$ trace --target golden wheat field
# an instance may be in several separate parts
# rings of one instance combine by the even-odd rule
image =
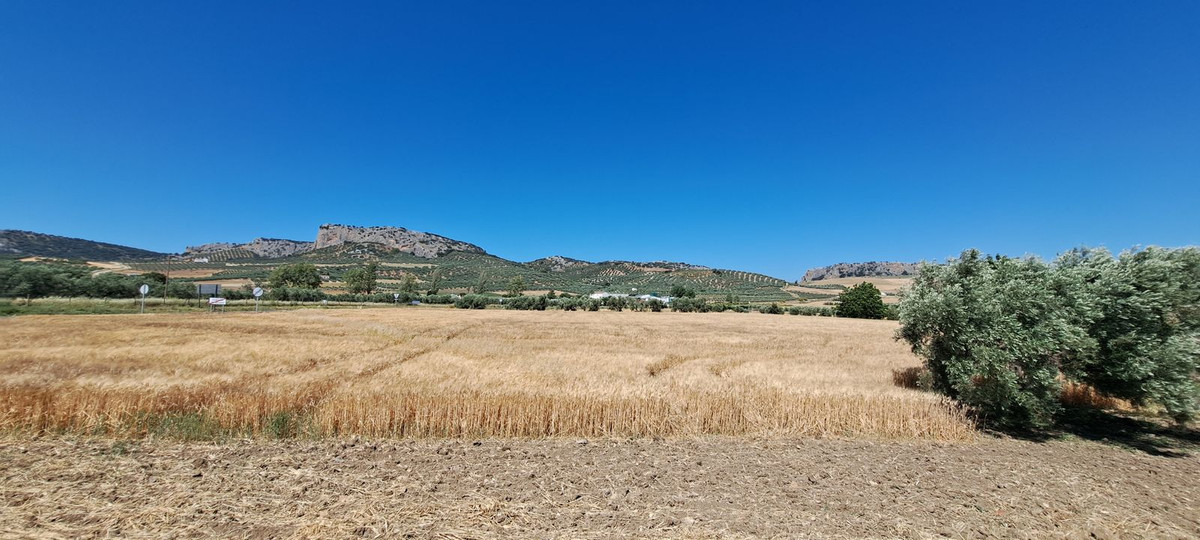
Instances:
[[[196,437],[230,434],[276,437],[366,436],[371,437],[666,437],[699,435],[818,436],[899,439],[967,440],[976,436],[974,427],[961,410],[934,395],[896,386],[893,375],[920,363],[894,336],[895,322],[751,314],[465,310],[402,307],[338,310],[319,309],[264,313],[49,316],[13,317],[0,321],[0,429],[16,432],[64,432],[137,437],[157,434]]]

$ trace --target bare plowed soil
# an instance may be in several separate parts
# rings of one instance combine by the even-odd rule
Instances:
[[[572,440],[254,441],[215,443],[93,440],[53,437],[34,440],[10,436],[0,440],[0,529],[6,537],[100,536],[257,537],[775,537],[867,538],[980,537],[1200,537],[1200,458],[1163,457],[1091,442],[1037,443],[985,437],[976,443],[886,442],[712,438],[657,441]]]

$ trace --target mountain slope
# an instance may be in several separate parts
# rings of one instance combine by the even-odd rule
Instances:
[[[133,260],[164,258],[166,254],[120,245],[75,238],[18,230],[0,230],[0,254],[4,254],[72,259],[103,260]]]
[[[362,227],[333,224],[320,225],[314,249],[319,249],[344,243],[374,243],[425,258],[434,258],[453,251],[483,254],[487,252],[478,246],[430,233],[410,230],[399,227]]]
[[[185,255],[225,255],[234,250],[246,250],[259,257],[272,258],[287,257],[347,244],[377,244],[385,248],[432,259],[454,251],[484,254],[485,250],[475,245],[435,234],[396,227],[361,227],[336,224],[323,224],[319,228],[314,242],[269,238],[259,238],[244,244],[222,242],[186,247]]]
[[[246,244],[236,244],[223,242],[206,244],[198,246],[188,246],[184,253],[189,256],[196,255],[217,254],[233,250],[245,250],[257,256],[272,258],[288,256],[309,251],[313,248],[313,242],[307,242],[283,239],[265,238],[258,238]]]
[[[595,292],[668,294],[672,287],[681,285],[711,298],[737,297],[745,301],[778,301],[799,300],[807,297],[785,290],[785,281],[757,273],[710,268],[681,262],[585,261],[555,255],[523,264],[494,256],[476,245],[433,234],[396,227],[358,227],[328,224],[320,226],[315,242],[262,238],[246,243],[216,243],[187,247],[185,261],[145,260],[163,255],[147,251],[75,239],[91,249],[68,251],[60,240],[56,250],[14,251],[45,256],[82,258],[98,261],[125,261],[132,272],[173,272],[174,279],[228,284],[265,283],[272,271],[281,265],[302,262],[316,265],[325,279],[324,288],[331,291],[344,290],[344,273],[369,261],[378,263],[381,290],[395,290],[410,276],[416,277],[418,290],[437,289],[445,292],[504,291],[518,277],[529,292],[550,290],[580,294]],[[24,232],[38,238],[62,238]],[[101,250],[95,246],[111,246],[119,250]]]

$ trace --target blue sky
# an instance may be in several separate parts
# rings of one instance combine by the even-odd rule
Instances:
[[[1137,244],[1180,245],[1200,243],[1200,2],[595,2],[258,3],[238,2],[39,2],[0,2],[0,226],[107,241],[166,251],[211,241],[247,241],[258,236],[312,239],[320,223],[402,226],[462,239],[516,261],[557,254],[586,259],[678,260],[797,279],[807,267],[844,261],[942,259],[972,246],[993,253],[1051,255],[1082,243],[1121,249]]]

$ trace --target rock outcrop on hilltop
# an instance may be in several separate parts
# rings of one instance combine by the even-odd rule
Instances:
[[[251,242],[243,245],[241,247],[250,251],[259,256],[272,258],[279,257],[285,257],[310,251],[313,249],[314,243],[284,239],[266,238],[257,238]]]
[[[313,249],[320,249],[347,243],[373,243],[425,258],[435,258],[448,252],[455,251],[484,254],[485,250],[475,245],[434,234],[397,227],[360,227],[335,224],[326,224],[320,226]]]
[[[286,239],[264,238],[258,238],[248,243],[240,244],[225,242],[210,243],[197,246],[188,246],[184,253],[188,255],[196,255],[212,253],[235,249],[244,249],[257,256],[269,258],[285,257],[313,250],[313,242],[306,242]]]
[[[576,267],[580,267],[592,265],[593,263],[586,261],[556,255],[554,256],[546,257],[529,262],[528,265],[544,270],[554,272],[562,272],[569,268]]]
[[[891,262],[880,262],[873,261],[858,263],[840,263],[828,266],[810,269],[804,274],[802,281],[806,282],[847,277],[890,277],[915,275],[919,267],[919,263]]]
[[[215,242],[213,243],[208,243],[196,246],[187,246],[183,253],[186,255],[192,255],[212,253],[239,248],[239,244],[228,242]]]
[[[482,254],[486,251],[475,245],[434,234],[397,227],[361,227],[333,224],[326,224],[319,227],[316,242],[271,238],[258,238],[248,243],[241,244],[221,242],[186,247],[186,255],[199,255],[237,249],[244,249],[259,257],[272,258],[286,257],[309,252],[318,249],[349,243],[371,243],[426,258],[434,258],[451,251],[461,251]]]

